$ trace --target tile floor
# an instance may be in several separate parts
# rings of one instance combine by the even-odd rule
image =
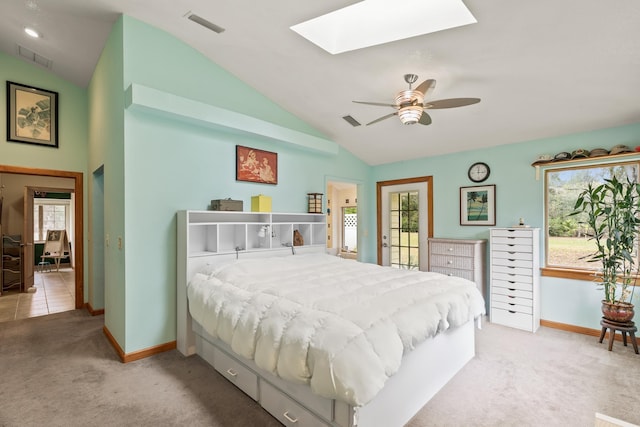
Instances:
[[[34,286],[37,292],[31,293],[20,293],[16,291],[9,291],[0,296],[0,322],[39,316],[65,311],[73,310],[75,306],[75,277],[73,268],[60,268],[60,272],[56,272],[54,267],[50,272],[34,272]]]

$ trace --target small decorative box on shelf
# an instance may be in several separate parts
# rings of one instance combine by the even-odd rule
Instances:
[[[211,210],[218,211],[243,211],[243,200],[233,200],[229,198],[227,199],[219,199],[211,200]]]
[[[260,194],[251,198],[251,212],[272,212],[272,201],[271,197]]]

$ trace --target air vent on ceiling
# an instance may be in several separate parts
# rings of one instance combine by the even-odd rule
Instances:
[[[187,17],[190,20],[206,28],[219,34],[225,31],[225,29],[195,14],[188,14]]]
[[[52,60],[45,57],[36,53],[31,50],[20,45],[17,45],[17,52],[20,57],[28,61],[32,62],[48,69],[52,69]]]
[[[347,116],[343,116],[343,119],[353,126],[356,127],[361,125],[361,123],[360,123],[350,115],[345,115]]]

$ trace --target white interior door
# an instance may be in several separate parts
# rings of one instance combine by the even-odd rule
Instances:
[[[427,252],[428,226],[430,219],[428,215],[428,182],[416,182],[404,184],[383,186],[381,190],[381,224],[382,265],[405,269],[427,270]]]

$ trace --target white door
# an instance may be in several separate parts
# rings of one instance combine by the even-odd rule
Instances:
[[[381,214],[381,264],[387,266],[403,269],[412,269],[427,270],[427,240],[429,236],[429,225],[431,220],[428,215],[429,209],[428,203],[429,197],[428,191],[429,187],[427,181],[393,185],[386,185],[381,188],[380,196]]]

